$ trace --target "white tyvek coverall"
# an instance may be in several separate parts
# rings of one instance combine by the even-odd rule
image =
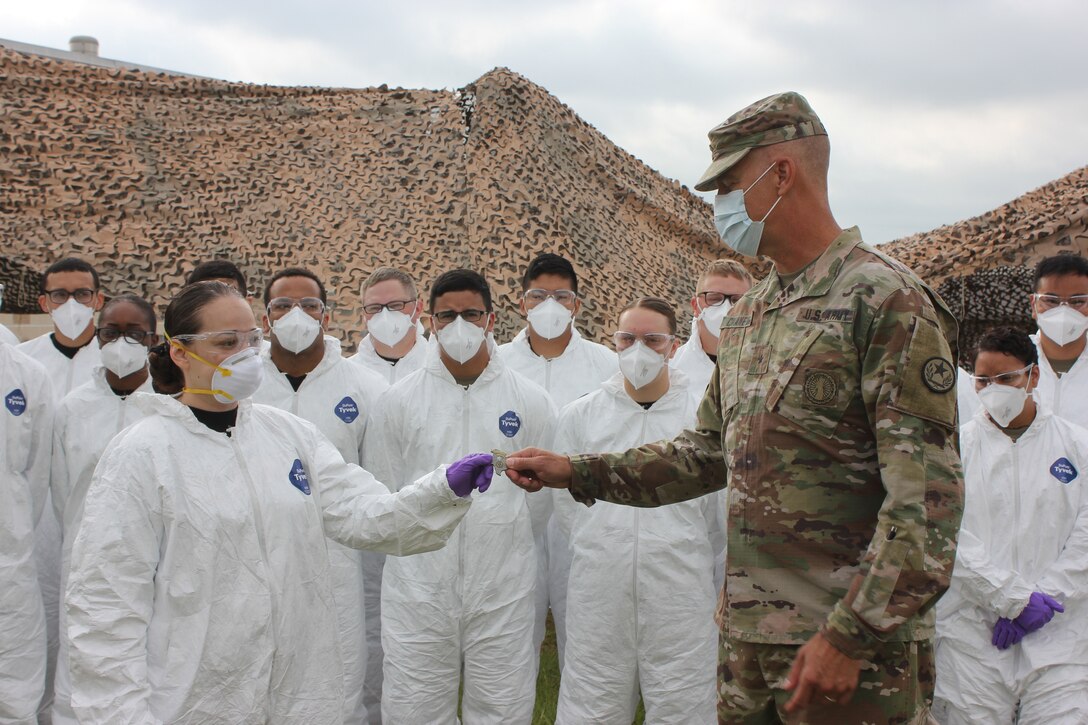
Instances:
[[[687,389],[693,403],[693,411],[696,411],[704,396],[714,369],[714,363],[702,348],[698,332],[698,320],[692,320],[692,335],[677,351],[669,363],[671,369],[682,371],[688,380]],[[694,421],[694,412],[691,419]]]
[[[361,551],[364,578],[367,652],[366,674],[363,700],[367,710],[370,725],[381,725],[381,703],[383,656],[381,641],[381,586],[385,555],[374,551]],[[356,354],[348,358],[350,362],[378,373],[391,385],[423,367],[427,356],[428,341],[423,335],[422,325],[416,321],[416,342],[408,353],[394,365],[378,355],[369,334],[360,342]]]
[[[385,725],[440,725],[456,723],[458,685],[463,671],[462,713],[465,724],[529,722],[534,704],[537,653],[532,647],[536,561],[525,493],[504,476],[495,476],[489,490],[478,498],[445,549],[428,554],[386,561],[382,594],[382,636],[385,655],[382,712]],[[390,485],[404,485],[420,472],[470,453],[498,449],[510,452],[529,446],[550,446],[557,409],[542,388],[510,369],[495,354],[490,340],[493,356],[487,368],[468,389],[456,383],[440,359],[437,345],[430,348],[426,367],[387,390],[367,428],[366,461]]]
[[[981,410],[982,406],[974,387],[974,383],[969,373],[962,368],[957,368],[957,402],[959,425],[961,429]]]
[[[58,405],[53,432],[53,451],[50,481],[52,500],[64,534],[61,563],[61,584],[62,592],[67,582],[73,538],[82,520],[84,500],[97,464],[110,441],[125,428],[145,416],[145,412],[132,402],[132,396],[122,398],[113,393],[105,379],[105,367],[97,367],[92,375],[92,380],[70,392]],[[66,637],[60,637],[52,717],[53,725],[74,724],[77,720],[70,704],[71,685],[68,667],[68,645]],[[63,607],[59,613],[60,632],[66,630],[66,614]],[[139,392],[152,393],[150,376],[140,388]],[[111,522],[107,520],[93,524],[110,526]]]
[[[71,391],[91,380],[95,369],[101,366],[100,349],[98,342],[94,339],[78,351],[73,359],[68,358],[56,348],[51,338],[52,333],[48,333],[20,344],[17,349],[42,364],[50,374],[55,402],[59,402]]]
[[[946,723],[1012,722],[1017,700],[1022,698],[1019,723],[1088,723],[1088,501],[1088,430],[1054,416],[1042,406],[1034,422],[1015,443],[981,412],[963,427],[961,442],[966,502],[951,587],[937,603],[936,697],[949,706]],[[1033,591],[1043,592],[1062,602],[1066,611],[1004,652],[991,645],[992,628],[999,617],[1018,617]]]
[[[572,325],[572,337],[563,353],[556,358],[548,359],[537,355],[531,348],[527,328],[523,328],[512,341],[498,347],[499,354],[508,366],[544,388],[559,408],[595,390],[618,371],[617,354],[603,345],[587,340]],[[538,560],[534,638],[535,645],[538,650],[545,636],[547,609],[552,608],[560,666],[564,663],[566,636],[566,600],[571,554],[567,540],[551,517],[554,492],[545,490],[544,495],[529,496],[528,501],[533,520],[534,540]]]
[[[47,664],[45,618],[34,558],[34,524],[47,502],[53,417],[53,394],[47,372],[43,367],[8,344],[0,341],[0,447],[0,578],[0,723],[7,725],[34,723],[45,686]]]
[[[382,377],[362,367],[351,364],[342,358],[340,343],[335,338],[325,337],[325,354],[321,361],[306,377],[296,392],[272,360],[269,350],[262,353],[265,367],[263,384],[253,397],[254,402],[270,405],[297,415],[314,424],[334,445],[346,462],[366,466],[361,457],[366,421],[377,400],[389,386]],[[364,703],[363,696],[369,654],[366,639],[366,614],[364,608],[365,581],[362,565],[362,551],[346,547],[334,541],[328,541],[334,600],[337,606],[338,634],[344,669],[345,724],[356,725],[368,722],[368,709]]]
[[[1040,333],[1030,336],[1038,349],[1040,377],[1034,396],[1058,416],[1084,427],[1088,427],[1088,351],[1083,352],[1068,372],[1059,378],[1051,366],[1043,351],[1039,341]]]
[[[688,724],[716,722],[717,642],[714,577],[716,555],[724,546],[724,505],[719,493],[650,510],[598,501],[590,508],[574,501],[565,490],[556,499],[556,517],[564,530],[569,530],[573,556],[568,591],[568,645],[556,721],[563,724],[632,722],[641,688],[647,722]],[[573,454],[624,450],[677,435],[695,419],[684,373],[670,369],[670,390],[647,411],[626,393],[621,373],[608,380],[601,389],[566,406],[560,414],[556,436],[556,452]]]
[[[372,338],[368,335],[360,341],[356,353],[347,359],[351,362],[378,373],[391,385],[425,366],[428,348],[428,340],[424,337],[421,324],[417,322],[415,332],[416,342],[406,355],[395,363],[391,363],[378,355],[374,347]]]
[[[685,344],[680,347],[669,363],[670,369],[682,371],[687,379],[687,390],[692,402],[692,419],[686,423],[685,427],[695,426],[696,413],[704,397],[715,367],[714,363],[702,348],[698,335],[698,318],[692,318],[692,335]],[[725,543],[723,538],[720,546],[716,551],[716,560],[714,568],[714,590],[720,592],[724,584],[725,572]],[[726,505],[723,498],[722,505]]]
[[[403,555],[441,547],[470,506],[450,491],[443,471],[435,471],[395,495],[364,470],[347,463],[314,425],[278,409],[242,401],[231,437],[204,427],[186,406],[168,396],[140,395],[150,414],[113,439],[96,470],[86,498],[84,521],[111,521],[111,526],[81,526],[75,540],[66,599],[73,709],[82,720],[97,723],[342,723],[343,682],[325,535],[348,545],[372,547]]]
[[[20,344],[19,338],[8,328],[4,325],[0,323],[0,341],[14,346]]]
[[[48,663],[46,689],[40,714],[48,721],[53,699],[53,685],[59,644],[58,635],[58,624],[61,593],[60,581],[62,532],[60,523],[55,514],[56,506],[50,502],[42,510],[35,527],[35,557],[46,616],[46,627],[48,642]],[[55,403],[59,403],[71,391],[91,380],[94,369],[101,365],[100,348],[97,339],[82,347],[71,360],[55,348],[50,332],[18,345],[18,349],[41,363],[49,373]],[[46,500],[51,502],[51,493]]]

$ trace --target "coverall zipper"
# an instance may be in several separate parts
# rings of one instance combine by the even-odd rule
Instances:
[[[246,463],[244,455],[237,437],[237,428],[235,434],[229,437],[230,444],[248,489],[252,508],[254,515],[254,527],[270,600],[270,623],[274,641],[279,641],[278,622],[279,601],[272,582],[272,573],[268,558],[264,523],[256,488]],[[271,701],[273,694],[273,683],[270,677],[268,684],[268,691]]]

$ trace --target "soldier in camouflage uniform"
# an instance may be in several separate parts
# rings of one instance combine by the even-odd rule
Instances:
[[[569,486],[572,497],[589,505],[598,499],[637,506],[660,506],[728,487],[726,582],[720,598],[719,721],[726,723],[927,723],[933,688],[934,603],[949,584],[962,505],[962,474],[956,447],[956,322],[941,300],[909,270],[862,242],[858,229],[841,230],[828,209],[826,181],[829,146],[822,124],[801,95],[786,93],[764,99],[738,113],[709,133],[714,161],[696,189],[718,189],[715,220],[725,241],[747,239],[749,253],[771,257],[776,269],[739,301],[723,322],[716,367],[693,429],[675,439],[616,454],[564,457],[533,449],[509,456],[509,476],[522,487]],[[730,233],[725,194],[743,189],[739,208],[756,237]],[[748,210],[763,222],[752,224]]]

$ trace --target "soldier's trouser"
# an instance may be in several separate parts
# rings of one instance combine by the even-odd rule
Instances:
[[[863,662],[857,688],[850,703],[845,706],[825,701],[819,694],[808,708],[787,715],[784,707],[793,694],[783,689],[799,646],[750,643],[727,638],[723,633],[720,638],[718,715],[719,723],[742,725],[770,725],[778,723],[793,725],[841,725],[853,723],[876,725],[918,725],[934,722],[929,714],[934,688],[933,650],[931,641],[888,643],[873,660]]]

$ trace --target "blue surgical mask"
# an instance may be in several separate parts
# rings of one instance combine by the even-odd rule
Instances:
[[[744,191],[738,189],[725,194],[717,194],[714,201],[715,225],[720,237],[729,248],[741,255],[752,257],[757,257],[764,223],[782,198],[778,197],[762,220],[755,222],[749,217],[744,202],[744,195],[754,187],[776,165],[773,163]]]

